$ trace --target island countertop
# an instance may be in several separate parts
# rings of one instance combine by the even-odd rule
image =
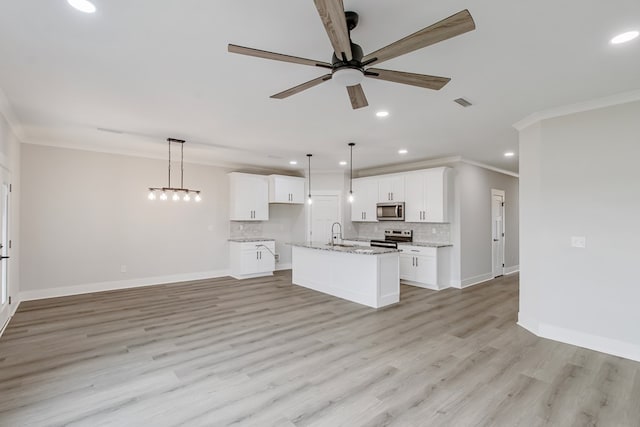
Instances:
[[[288,244],[297,247],[327,251],[364,255],[376,255],[396,253],[401,252],[397,249],[391,248],[375,247],[345,246],[325,244],[317,242],[307,243],[309,242],[293,242]]]
[[[229,238],[228,241],[231,242],[237,242],[241,243],[250,242],[261,242],[274,241],[276,240],[272,238],[252,237],[248,237],[244,238]]]

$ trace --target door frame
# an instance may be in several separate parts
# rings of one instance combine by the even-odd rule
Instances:
[[[343,201],[343,191],[314,191],[312,194],[312,201],[313,197],[322,196],[337,196],[338,200],[338,213],[339,221],[342,225],[344,234],[344,230]],[[310,242],[312,241],[311,235],[312,227],[312,217],[311,213],[313,204],[311,205],[305,202],[306,212],[306,220],[305,241]]]
[[[12,173],[3,166],[0,165],[0,197],[3,197],[2,190],[2,184],[6,182],[8,185],[8,190],[6,204],[5,208],[7,213],[6,235],[4,235],[7,246],[0,251],[0,254],[10,256],[11,240],[10,235],[11,231],[12,211],[12,189]],[[3,313],[0,317],[0,336],[4,332],[4,328],[8,325],[13,313],[12,300],[12,289],[9,262],[9,258],[0,262],[5,262],[4,269],[0,269],[0,273],[5,277],[0,277],[0,286],[2,286],[2,280],[6,279],[7,293],[6,298],[6,307],[0,306],[0,313]],[[0,227],[3,227],[2,220],[2,212],[0,212]],[[6,319],[3,317],[6,313]],[[2,303],[0,298],[0,305]]]
[[[503,201],[502,212],[502,230],[498,231],[502,234],[502,263],[501,274],[497,275],[494,274],[494,270],[495,260],[493,248],[493,234],[491,237],[491,244],[492,262],[491,267],[492,275],[494,278],[505,274],[505,264],[506,266],[505,258],[506,238],[507,238],[505,230],[506,230],[506,199],[506,195],[504,190],[495,189],[491,189],[490,207],[491,211],[490,215],[491,221],[491,230],[493,230],[493,213],[492,209],[494,196],[501,196]]]

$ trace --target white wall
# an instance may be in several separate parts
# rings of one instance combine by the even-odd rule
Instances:
[[[517,269],[519,262],[519,217],[518,213],[519,199],[518,178],[493,171],[470,164],[461,162],[455,164],[455,184],[459,194],[460,211],[461,255],[461,280],[463,285],[488,279],[492,272],[491,188],[505,191],[505,269],[510,270]]]
[[[9,224],[9,237],[12,241],[12,245],[9,251],[10,258],[8,262],[8,292],[12,299],[12,304],[11,311],[14,312],[19,303],[20,281],[20,273],[19,266],[20,260],[21,240],[19,231],[20,229],[20,200],[21,194],[20,171],[20,143],[17,136],[13,131],[8,121],[2,112],[7,104],[1,91],[0,92],[0,141],[0,166],[11,174],[12,191],[10,201]]]
[[[22,148],[22,235],[21,292],[32,297],[44,295],[38,291],[66,288],[61,294],[74,293],[68,288],[106,282],[116,286],[153,281],[157,278],[171,276],[176,279],[211,275],[228,269],[228,245],[226,240],[229,234],[228,182],[225,169],[189,164],[185,164],[185,186],[201,190],[203,201],[199,203],[149,201],[146,188],[166,185],[166,161],[24,144]],[[127,265],[127,272],[121,273],[121,265]]]
[[[521,131],[520,139],[521,207],[521,286],[519,323],[539,335],[630,358],[640,361],[640,309],[640,285],[637,265],[640,253],[637,238],[640,234],[640,171],[637,164],[640,157],[640,101],[543,120]],[[571,247],[571,236],[586,236],[586,249]]]

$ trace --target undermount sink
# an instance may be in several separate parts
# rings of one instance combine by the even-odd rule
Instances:
[[[333,245],[330,243],[326,245],[329,246],[340,247],[349,248],[355,247],[355,245],[347,244],[333,244]]]

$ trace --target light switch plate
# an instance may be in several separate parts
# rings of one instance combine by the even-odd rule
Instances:
[[[571,246],[577,248],[586,248],[586,237],[584,236],[572,236],[571,239]]]

